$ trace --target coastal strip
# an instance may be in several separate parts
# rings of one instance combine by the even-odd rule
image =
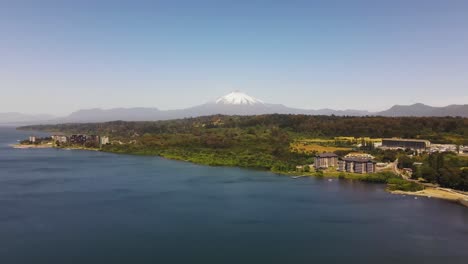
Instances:
[[[38,149],[51,148],[55,147],[51,144],[41,144],[37,145],[31,144],[13,144],[9,145],[13,148],[18,149]]]
[[[444,188],[434,187],[425,187],[425,189],[420,191],[412,192],[398,190],[390,191],[390,193],[394,194],[405,195],[420,196],[420,197],[433,198],[442,199],[454,202],[456,202],[464,206],[468,207],[468,195],[463,194],[458,192],[451,191]]]

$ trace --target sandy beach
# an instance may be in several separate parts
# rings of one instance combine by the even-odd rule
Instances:
[[[23,149],[40,148],[51,148],[54,146],[51,144],[46,144],[34,145],[30,144],[26,145],[18,144],[11,144],[13,145],[9,145],[13,148],[19,149]]]
[[[463,194],[461,193],[448,190],[442,188],[426,187],[424,190],[416,192],[410,192],[395,190],[397,191],[391,191],[392,194],[409,195],[417,196],[421,196],[429,198],[434,198],[443,199],[455,202],[458,202],[463,205],[468,207],[468,195]]]

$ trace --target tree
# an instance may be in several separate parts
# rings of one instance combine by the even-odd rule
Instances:
[[[460,175],[460,181],[458,189],[465,191],[468,191],[468,168],[465,168],[461,170]]]
[[[444,187],[455,188],[456,188],[460,185],[461,181],[461,179],[460,175],[461,171],[455,168],[450,168],[444,167],[439,170],[440,172],[438,180],[439,184]]]
[[[413,160],[409,157],[405,155],[403,155],[398,158],[398,168],[402,169],[403,168],[411,168],[413,163]]]
[[[383,153],[382,161],[385,162],[394,162],[396,160],[397,156],[397,152],[393,150],[385,150]]]
[[[427,165],[422,165],[421,167],[417,169],[418,176],[425,179],[426,181],[431,182],[436,182],[438,174],[433,168]]]

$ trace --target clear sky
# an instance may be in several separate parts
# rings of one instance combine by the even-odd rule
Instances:
[[[121,1],[77,0],[69,1],[6,0],[0,2],[0,112],[46,113],[63,115],[82,108],[143,107],[156,107],[162,109],[183,108],[207,102],[234,90],[240,90],[267,102],[284,104],[293,107],[313,109],[324,108],[382,110],[394,104],[408,104],[419,102],[437,106],[468,103],[468,0],[441,0],[295,1],[216,0]]]

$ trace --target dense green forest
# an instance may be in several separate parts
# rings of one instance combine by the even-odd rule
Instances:
[[[246,116],[224,116],[220,115],[164,121],[148,122],[130,122],[118,121],[103,123],[69,124],[33,126],[24,127],[21,129],[35,129],[73,133],[89,133],[106,134],[110,136],[127,138],[138,135],[153,134],[175,134],[173,133],[200,135],[218,129],[225,131],[245,130],[258,132],[264,130],[271,130],[275,129],[283,133],[294,134],[294,136],[302,136],[318,138],[331,138],[341,136],[384,138],[385,137],[420,138],[429,140],[433,143],[450,143],[464,145],[468,145],[468,118],[446,117],[352,117],[326,116],[289,115],[272,115]]]

